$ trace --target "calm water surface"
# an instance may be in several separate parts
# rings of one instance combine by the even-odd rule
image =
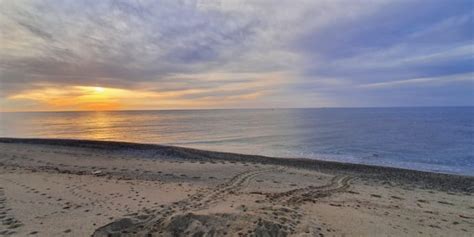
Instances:
[[[68,138],[79,139],[113,140],[174,145],[211,150],[284,157],[300,157],[379,165],[451,173],[474,175],[474,107],[451,108],[388,108],[354,109],[305,109],[227,110],[149,111],[79,112],[4,113],[0,113],[0,136],[11,137]]]

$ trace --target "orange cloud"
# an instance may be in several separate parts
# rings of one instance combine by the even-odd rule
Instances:
[[[22,105],[24,110],[49,110],[53,111],[76,110],[80,111],[89,110],[116,110],[139,109],[178,109],[201,108],[212,108],[235,107],[252,105],[252,101],[262,100],[271,93],[272,89],[284,86],[286,75],[282,73],[250,74],[241,74],[241,78],[252,78],[252,80],[240,80],[236,75],[221,73],[202,74],[188,80],[197,85],[221,80],[229,83],[218,83],[210,87],[194,88],[192,83],[179,90],[170,90],[161,84],[152,84],[140,85],[141,89],[127,89],[87,86],[71,86],[59,87],[55,85],[38,85],[37,89],[22,92],[9,97],[4,101],[7,106],[3,106],[2,110],[9,111],[22,111]],[[165,90],[160,90],[161,86]]]
[[[114,110],[122,108],[121,98],[122,90],[118,89],[108,89],[98,90],[94,87],[89,87],[73,86],[75,87],[57,88],[50,88],[38,89],[25,92],[9,97],[12,100],[29,100],[38,102],[51,110]]]

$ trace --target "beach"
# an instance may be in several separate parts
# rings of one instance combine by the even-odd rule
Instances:
[[[77,140],[0,138],[0,235],[10,236],[473,236],[474,229],[474,177],[458,175],[425,172],[393,168],[303,159],[277,158],[208,151],[177,147],[132,143]]]

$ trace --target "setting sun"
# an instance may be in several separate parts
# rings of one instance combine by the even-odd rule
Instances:
[[[105,91],[106,90],[102,87],[95,87],[94,89],[96,93],[101,93]]]

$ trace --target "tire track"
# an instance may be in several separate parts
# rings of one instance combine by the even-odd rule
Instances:
[[[273,194],[267,194],[267,198],[269,198],[271,202],[276,202],[290,204],[299,204],[306,201],[313,201],[318,198],[326,197],[338,192],[345,191],[350,185],[350,181],[354,178],[347,176],[334,176],[327,184],[320,186],[311,186],[299,189],[295,189],[285,192]]]
[[[236,192],[249,184],[251,180],[261,174],[278,170],[284,170],[281,168],[271,168],[267,169],[261,169],[245,171],[234,176],[228,181],[219,185],[213,189],[199,192],[185,199],[160,208],[151,213],[144,215],[135,215],[135,217],[130,218],[131,222],[128,226],[122,229],[127,229],[126,232],[138,232],[133,229],[148,229],[154,231],[159,232],[160,226],[170,220],[174,216],[206,208],[209,204],[221,201],[227,196]],[[102,230],[109,229],[116,229],[117,225],[121,225],[119,221],[111,223],[96,230],[93,236],[104,236]]]
[[[230,195],[234,195],[240,190],[244,188],[256,177],[265,173],[286,170],[283,168],[270,168],[266,169],[261,169],[245,171],[234,176],[230,180],[219,185],[214,188],[199,192],[185,199],[160,208],[144,215],[136,215],[113,222],[96,230],[93,236],[107,236],[111,233],[116,233],[120,230],[122,235],[129,233],[133,235],[156,233],[160,235],[171,231],[172,224],[187,218],[205,218],[193,216],[192,212],[202,210],[208,207],[212,204],[224,201]],[[233,217],[232,221],[247,221],[249,228],[254,228],[256,234],[262,228],[272,228],[283,236],[293,233],[299,224],[302,216],[299,206],[303,203],[309,201],[314,202],[316,199],[329,196],[335,193],[344,191],[349,188],[352,177],[346,176],[334,176],[328,183],[321,186],[311,186],[303,188],[294,189],[289,191],[280,193],[264,194],[269,201],[270,206],[266,205],[252,209],[253,215],[243,213]],[[211,214],[208,218],[216,218],[216,214]],[[230,226],[231,221],[227,226]],[[216,226],[215,228],[223,227]]]
[[[269,169],[262,169],[244,172],[239,174],[235,176],[229,181],[219,186],[209,195],[200,200],[207,204],[217,199],[224,199],[226,195],[232,194],[248,186],[251,180],[260,175],[266,173],[279,170],[284,170],[282,169],[273,168]]]

